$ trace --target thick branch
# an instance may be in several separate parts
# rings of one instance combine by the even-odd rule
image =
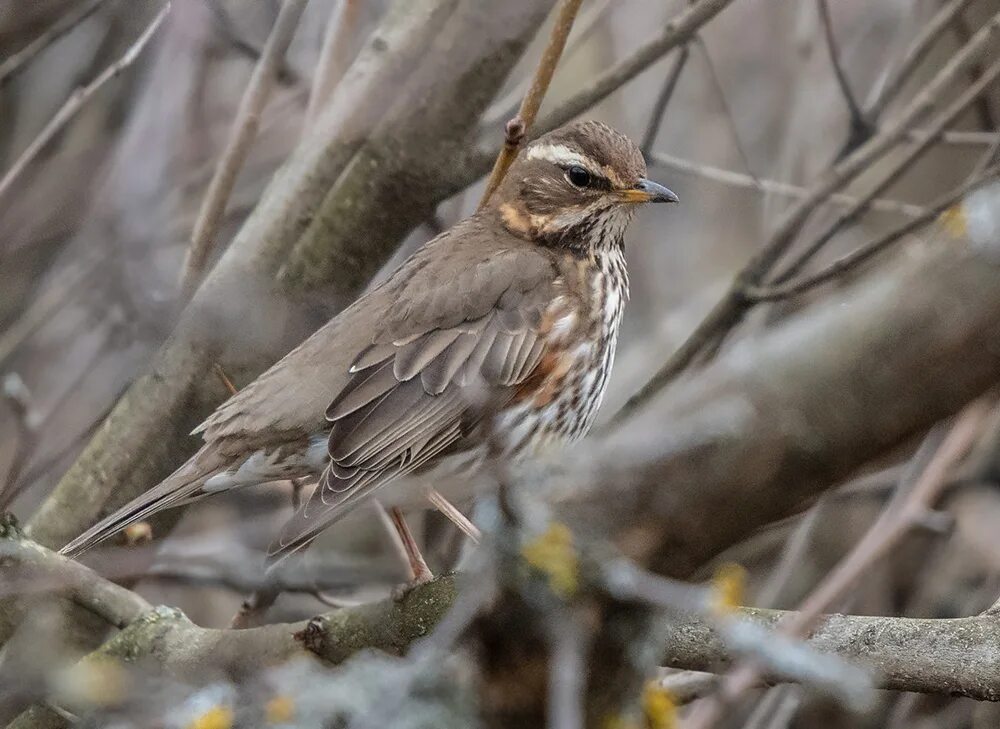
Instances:
[[[527,42],[549,12],[552,3],[522,1],[490,5],[463,1],[447,21],[439,24],[430,51],[424,47],[381,120],[364,130],[366,138],[314,215],[310,225],[293,248],[278,277],[288,291],[320,291],[339,306],[349,304],[394,251],[397,245],[417,224],[431,216],[436,205],[453,192],[452,181],[458,173],[454,163],[464,149],[479,118]],[[339,85],[328,107],[334,109],[341,104]]]
[[[878,686],[886,689],[968,697],[979,700],[1000,701],[1000,673],[995,669],[1000,661],[1000,618],[994,614],[955,619],[920,619],[893,617],[838,615],[823,616],[807,638],[809,646],[820,651],[865,664],[875,671]],[[722,639],[712,627],[697,619],[674,622],[664,653],[664,665],[676,668],[711,671],[723,670],[733,664],[734,658]],[[740,616],[763,627],[774,629],[789,615],[786,611],[743,609]],[[771,680],[783,679],[772,675]]]
[[[43,592],[50,591],[68,594],[73,601],[112,625],[121,629],[150,609],[150,605],[138,595],[104,579],[85,566],[25,539],[9,517],[0,517],[0,566],[4,574],[0,589],[0,597],[19,592]]]
[[[810,307],[767,336],[742,343],[699,375],[658,396],[643,413],[582,451],[560,496],[568,512],[605,534],[625,530],[630,552],[667,574],[684,577],[717,552],[747,536],[762,525],[798,511],[855,468],[962,407],[1000,379],[1000,353],[991,344],[1000,331],[1000,271],[988,252],[978,252],[954,239],[947,246],[914,246],[858,283]]]

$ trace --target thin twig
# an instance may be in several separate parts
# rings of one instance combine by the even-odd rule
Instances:
[[[823,30],[824,38],[831,64],[841,93],[848,108],[853,122],[865,123],[865,117],[855,97],[848,80],[840,58],[839,50],[833,30],[828,0],[817,0],[817,5],[821,26]]]
[[[0,334],[0,366],[1,368],[23,343],[62,310],[84,286],[90,283],[98,270],[98,258],[80,262],[65,271],[59,272],[43,291],[20,316]]]
[[[685,45],[680,50],[660,92],[654,104],[646,130],[641,141],[640,148],[647,157],[650,155],[666,110],[675,90],[681,74],[690,56],[689,46]]]
[[[405,569],[409,569],[409,558],[401,536],[395,527],[391,516],[386,508],[377,498],[372,498],[369,502],[376,516],[383,528],[384,533],[390,541],[393,549],[399,561],[399,564]]]
[[[582,0],[561,0],[557,10],[556,19],[546,47],[537,67],[531,84],[522,101],[517,115],[506,123],[504,144],[487,181],[479,207],[482,209],[499,186],[507,171],[519,152],[520,147],[531,128],[554,73]]]
[[[108,0],[91,0],[90,2],[80,6],[58,19],[48,28],[19,51],[5,59],[0,65],[0,88],[2,88],[13,78],[25,68],[27,64],[46,48],[85,20],[103,5]]]
[[[980,427],[995,404],[995,397],[986,396],[969,404],[942,438],[942,429],[934,429],[914,457],[911,468],[904,473],[896,494],[873,525],[851,551],[820,583],[801,604],[799,611],[788,614],[778,627],[782,634],[792,637],[801,637],[807,634],[823,612],[839,602],[870,567],[886,555],[903,536],[916,526],[948,481],[948,474],[973,445],[980,432]],[[705,729],[717,721],[725,704],[729,704],[761,680],[760,666],[750,662],[743,662],[736,666],[724,680],[719,694],[697,707],[691,717],[689,729]]]
[[[996,132],[994,141],[978,161],[968,179],[974,179],[982,177],[986,175],[990,167],[1000,163],[1000,131]]]
[[[647,158],[654,164],[663,166],[675,171],[696,175],[705,179],[738,188],[756,190],[764,193],[799,199],[808,196],[810,189],[802,186],[766,179],[757,179],[745,174],[692,161],[660,152],[647,153]],[[876,198],[870,203],[870,210],[913,217],[921,216],[926,211],[923,206],[888,199]],[[833,193],[825,202],[842,206],[852,206],[858,203],[858,198],[841,193]]]
[[[865,110],[864,117],[870,120],[879,119],[887,107],[898,95],[915,70],[929,53],[934,44],[947,29],[955,17],[969,5],[972,0],[952,0],[942,6],[914,40],[905,53],[897,69],[882,86],[878,96]]]
[[[259,61],[262,54],[262,50],[239,34],[229,13],[220,0],[205,0],[206,4],[212,13],[215,20],[216,28],[226,41],[236,52],[255,63]],[[282,85],[295,86],[299,84],[301,80],[298,73],[283,59],[278,72],[278,80]]]
[[[305,120],[305,127],[310,127],[320,109],[331,97],[334,89],[346,72],[352,60],[352,49],[351,36],[356,32],[362,4],[361,0],[340,0],[332,13],[327,26],[327,31],[313,80]]]
[[[611,0],[592,0],[575,21],[562,56],[564,63],[578,50],[590,35],[598,26],[598,22],[611,4]],[[492,104],[484,113],[480,129],[493,129],[517,113],[521,101],[527,92],[532,79],[525,78],[502,98]]]
[[[920,517],[929,510],[940,491],[947,485],[949,473],[972,446],[980,432],[980,426],[995,404],[990,397],[984,397],[968,405],[951,427],[932,430],[914,456],[911,465],[902,475],[899,488],[882,513],[865,535],[799,606],[799,611],[782,625],[782,631],[791,636],[804,636],[822,612],[842,600],[860,577],[909,531],[919,524]]]
[[[980,126],[984,130],[992,130],[996,128],[997,124],[994,118],[989,98],[981,97],[977,99],[976,108]],[[972,34],[964,14],[960,12],[954,18],[951,25],[961,44],[966,43]],[[984,69],[978,64],[972,64],[969,69],[970,82],[973,82],[982,75]]]
[[[0,514],[4,511],[18,493],[15,487],[22,472],[37,445],[38,417],[33,408],[31,394],[22,379],[15,372],[4,376],[2,383],[2,396],[10,405],[16,421],[16,436],[14,453],[4,479],[0,486]]]
[[[432,505],[448,519],[476,544],[480,543],[482,534],[478,527],[445,497],[440,492],[432,488],[427,491],[428,499]]]
[[[861,247],[841,257],[819,272],[798,280],[771,286],[748,286],[744,292],[746,297],[754,303],[782,300],[805,292],[843,275],[934,220],[953,206],[975,188],[996,177],[1000,169],[995,168],[982,175],[969,180],[928,207],[924,213]]]
[[[740,322],[753,303],[744,294],[749,287],[758,286],[792,244],[798,233],[816,209],[833,194],[855,179],[906,137],[908,131],[930,113],[967,67],[994,45],[995,36],[1000,30],[1000,13],[997,13],[952,57],[897,116],[894,121],[822,175],[810,188],[810,193],[788,212],[765,246],[733,278],[726,292],[675,353],[636,394],[631,397],[612,419],[612,426],[626,418],[685,369],[710,345],[717,348],[722,339]]]
[[[904,154],[893,162],[891,166],[882,176],[878,183],[871,188],[866,195],[832,221],[823,231],[810,242],[782,272],[775,277],[773,283],[782,284],[788,281],[806,266],[819,251],[843,228],[856,222],[868,209],[870,200],[888,189],[908,171],[934,143],[935,137],[956,120],[1000,75],[1000,60],[994,64],[941,113],[931,125],[925,138],[917,144],[905,150]]]
[[[56,136],[102,86],[119,75],[134,62],[166,17],[170,8],[170,2],[167,2],[144,31],[117,61],[108,67],[89,84],[75,91],[46,125],[41,132],[28,146],[0,181],[0,198],[8,191],[12,184],[50,141]]]
[[[216,168],[193,228],[192,236],[182,269],[181,287],[184,300],[189,299],[200,282],[212,250],[216,243],[227,203],[238,175],[248,155],[259,126],[260,116],[273,88],[279,68],[297,28],[307,0],[285,0],[241,100],[224,150]]]
[[[679,14],[666,23],[658,36],[637,49],[630,55],[597,77],[586,87],[582,89],[537,121],[534,132],[536,136],[556,128],[572,120],[605,98],[638,75],[673,49],[691,41],[699,30],[735,0],[700,0],[688,6]]]
[[[970,146],[974,147],[989,146],[995,137],[995,132],[950,130],[943,133],[940,137],[938,141],[944,144],[956,146]],[[926,130],[920,129],[916,129],[908,132],[907,136],[909,140],[918,142],[928,136]]]
[[[757,177],[753,172],[753,168],[742,140],[736,120],[728,102],[724,88],[707,45],[701,35],[696,35],[692,42],[701,49],[704,62],[720,105],[734,145],[746,171],[756,181]]]

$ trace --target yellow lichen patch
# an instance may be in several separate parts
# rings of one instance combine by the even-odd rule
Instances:
[[[295,710],[295,705],[293,699],[286,695],[279,695],[271,699],[266,705],[265,709],[267,722],[271,724],[281,724],[290,722],[294,718]]]
[[[552,590],[560,595],[569,596],[577,591],[579,580],[579,559],[573,544],[573,535],[565,524],[553,523],[540,536],[524,545],[521,551],[523,557],[530,566],[545,574]]]
[[[124,542],[126,546],[134,546],[147,543],[151,541],[153,536],[151,525],[147,522],[143,521],[128,525],[122,532]]]
[[[672,694],[661,686],[655,681],[650,681],[645,685],[642,697],[642,706],[650,729],[674,729],[677,725],[677,704]]]
[[[627,717],[620,715],[613,715],[605,718],[603,725],[603,729],[642,729],[639,722],[633,718]]]
[[[107,707],[120,704],[125,697],[128,687],[128,676],[118,661],[108,657],[90,657],[82,660],[59,677],[58,688],[61,698],[71,703],[88,704],[94,706]]]
[[[967,225],[968,221],[964,205],[960,202],[944,211],[939,218],[941,224],[946,231],[954,238],[964,238],[967,234]]]
[[[193,720],[187,725],[186,729],[232,729],[234,720],[233,710],[227,706],[216,706],[209,709]]]
[[[713,578],[713,609],[721,613],[731,612],[743,604],[746,582],[746,572],[740,565],[733,563],[724,563],[716,571]]]

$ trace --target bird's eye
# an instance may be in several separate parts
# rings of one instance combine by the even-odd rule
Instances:
[[[567,170],[566,175],[567,178],[571,184],[577,187],[582,188],[589,186],[592,180],[591,174],[584,168],[575,164]]]

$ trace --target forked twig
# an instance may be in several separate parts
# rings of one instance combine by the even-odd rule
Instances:
[[[867,118],[861,109],[852,90],[841,61],[839,49],[834,35],[828,0],[817,0],[817,6],[825,42],[832,67],[841,93],[848,108],[851,118],[852,127],[859,127],[863,128],[868,126]]]
[[[865,195],[828,225],[823,232],[814,238],[781,273],[775,277],[773,283],[782,285],[804,268],[821,249],[843,228],[855,222],[869,209],[871,200],[888,189],[910,169],[933,144],[938,136],[962,115],[1000,75],[1000,60],[994,64],[942,112],[938,116],[928,130],[927,136],[915,145],[905,150],[901,157],[893,161],[888,170],[882,174],[881,179]]]
[[[893,123],[880,131],[817,179],[806,196],[787,213],[764,247],[733,278],[725,294],[669,359],[625,404],[611,420],[612,427],[626,418],[697,359],[709,347],[717,349],[722,340],[740,323],[753,302],[746,294],[747,289],[759,285],[794,242],[799,232],[815,211],[832,195],[854,180],[907,137],[907,133],[939,105],[941,99],[971,63],[975,62],[993,46],[1000,31],[1000,12],[991,17],[977,33],[943,65],[935,75],[899,113]]]
[[[747,287],[745,294],[749,300],[755,302],[778,301],[803,293],[841,276],[857,267],[895,243],[930,223],[952,207],[970,192],[996,176],[1000,169],[991,168],[969,180],[930,205],[921,215],[890,231],[859,248],[843,256],[816,273],[797,280],[771,286]]]
[[[698,0],[688,6],[665,24],[659,35],[639,47],[630,55],[594,78],[588,86],[584,87],[536,122],[534,132],[537,135],[550,131],[572,120],[604,99],[637,76],[672,50],[693,40],[700,29],[735,0]]]

